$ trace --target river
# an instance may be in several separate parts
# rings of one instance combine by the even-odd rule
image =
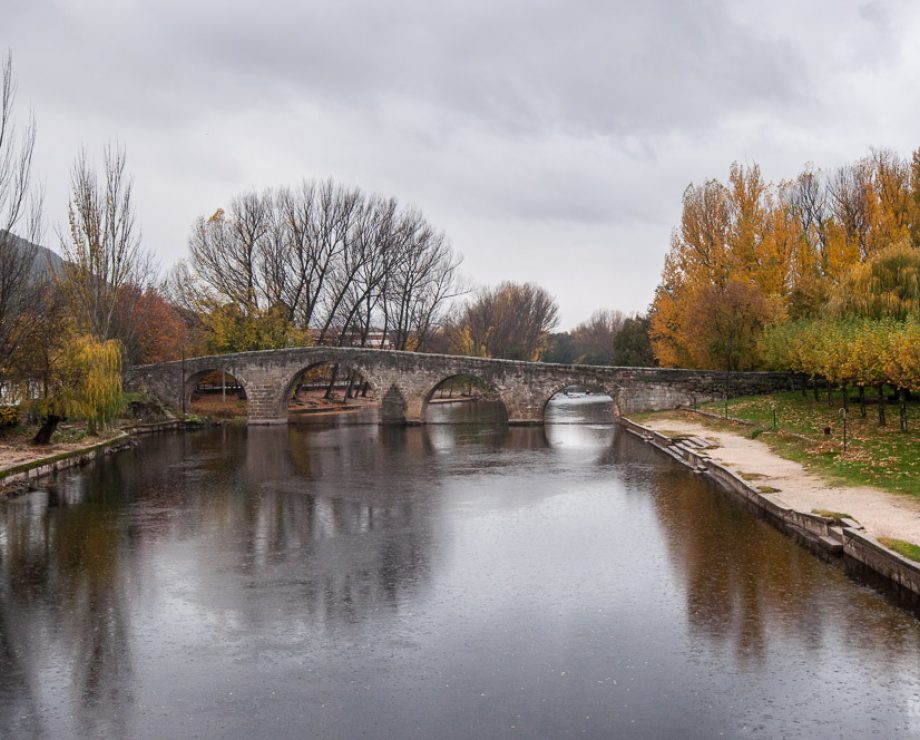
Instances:
[[[506,428],[465,403],[434,407],[427,427],[382,429],[360,414],[312,419],[283,428],[227,427],[147,438],[136,448],[52,479],[39,491],[0,504],[0,737],[221,738],[285,737],[324,738],[896,737],[920,734],[920,622],[799,547],[674,462],[612,425],[555,423],[542,428]],[[571,421],[581,408],[549,414],[557,422]]]

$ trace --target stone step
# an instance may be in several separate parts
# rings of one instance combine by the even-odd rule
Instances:
[[[819,539],[828,551],[835,553],[840,553],[843,549],[843,544],[830,536],[820,536]]]
[[[699,437],[694,436],[689,438],[695,444],[702,449],[711,449],[719,446],[709,441]]]

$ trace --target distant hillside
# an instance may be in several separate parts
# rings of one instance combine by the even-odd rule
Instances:
[[[0,231],[0,239],[11,239],[15,249],[22,251],[34,249],[34,257],[30,277],[34,279],[51,273],[58,274],[63,270],[64,260],[54,252],[47,248],[40,245],[36,245],[9,232]]]

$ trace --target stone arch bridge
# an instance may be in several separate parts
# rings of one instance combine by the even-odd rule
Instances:
[[[148,391],[170,406],[181,408],[190,398],[200,378],[211,372],[223,370],[236,378],[246,390],[249,424],[285,423],[288,417],[288,402],[294,385],[304,371],[321,364],[338,364],[343,371],[355,370],[370,384],[381,401],[380,422],[402,424],[423,423],[426,406],[439,384],[458,375],[472,375],[491,385],[506,407],[509,423],[542,423],[546,403],[560,390],[577,384],[612,397],[614,416],[648,410],[666,409],[721,397],[727,384],[725,372],[660,368],[632,368],[556,364],[347,347],[310,347],[214,355],[130,368],[125,372],[125,385],[128,390]],[[787,373],[733,373],[730,383],[732,395],[744,395],[790,388],[791,379]]]

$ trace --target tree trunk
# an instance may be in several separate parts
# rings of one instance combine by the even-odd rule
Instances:
[[[884,387],[881,383],[877,386],[878,392],[878,404],[879,426],[886,426],[886,421],[885,404]]]
[[[833,387],[832,383],[828,382],[827,385],[827,404],[829,407],[832,406],[833,396]]]
[[[843,406],[844,410],[848,412],[849,404],[849,392],[848,385],[845,381],[842,385],[843,401]]]
[[[51,438],[60,422],[64,420],[63,418],[53,414],[50,414],[43,419],[42,424],[32,441],[32,445],[45,445],[50,444]]]
[[[866,406],[865,388],[862,384],[858,388],[858,395],[860,408],[860,412],[861,418],[865,419],[867,415]]]
[[[816,376],[812,378],[812,384],[814,400],[817,402],[819,399],[818,381]]]
[[[906,388],[900,388],[898,391],[899,413],[900,432],[908,432],[907,411],[907,392]]]
[[[349,376],[348,384],[344,399],[346,400],[354,398],[354,388],[355,376],[353,371]]]
[[[333,398],[333,394],[334,388],[337,378],[339,366],[336,364],[332,366],[331,379],[326,391],[324,395],[324,400],[329,400]]]
[[[369,390],[369,382],[367,381],[366,380],[363,384],[362,388],[361,395],[362,398],[366,398]]]

